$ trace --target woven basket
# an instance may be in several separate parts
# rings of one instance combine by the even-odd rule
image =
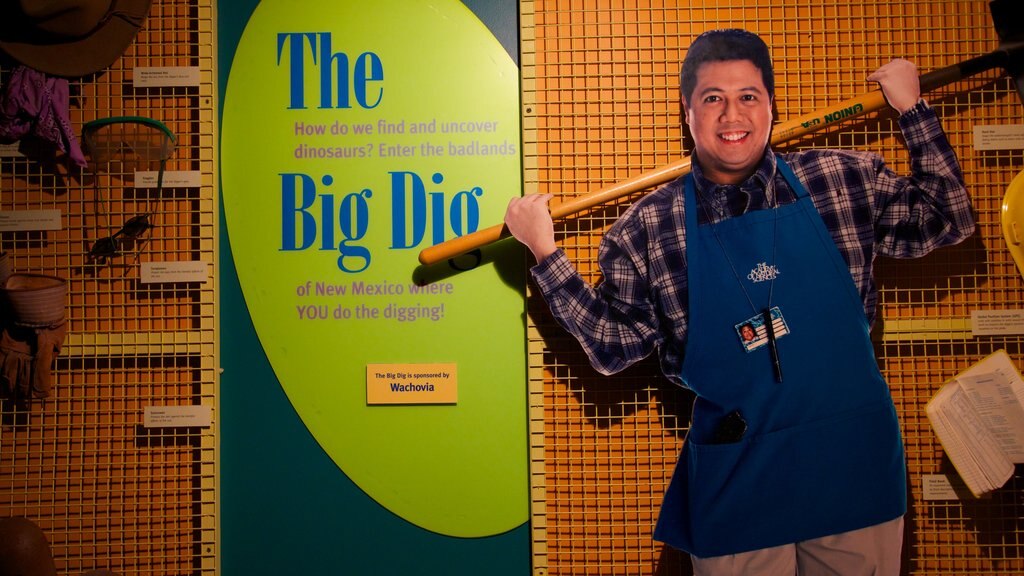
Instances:
[[[64,319],[67,293],[67,284],[65,280],[58,277],[39,274],[13,273],[8,278],[3,288],[14,322],[21,325],[32,326],[47,326],[59,323]]]

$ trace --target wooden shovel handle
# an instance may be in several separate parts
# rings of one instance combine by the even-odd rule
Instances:
[[[875,90],[773,126],[770,141],[773,145],[795,139],[833,125],[884,108],[887,104],[881,90]],[[559,219],[620,198],[638,191],[646,190],[688,174],[691,167],[690,156],[678,160],[639,175],[551,207],[552,218]],[[1005,67],[1012,50],[1001,49],[922,75],[920,79],[922,93],[933,90],[975,74],[1001,66]],[[509,235],[502,223],[428,247],[419,253],[419,262],[424,265],[431,265],[466,253],[494,242]]]

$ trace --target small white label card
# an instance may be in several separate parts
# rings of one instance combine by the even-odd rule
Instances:
[[[209,427],[212,422],[212,411],[209,406],[195,405],[185,406],[145,406],[144,411],[143,427],[148,428],[189,427]]]
[[[0,157],[23,157],[24,155],[20,150],[20,141],[16,141],[12,143],[6,143],[0,144]]]
[[[61,230],[61,211],[57,209],[42,209],[40,210],[30,210],[0,211],[0,231],[26,231]]]
[[[971,328],[973,336],[1000,335],[1013,335],[1024,334],[1024,310],[976,310],[971,312]]]
[[[1001,124],[997,125],[977,125],[973,127],[974,139],[974,148],[978,151],[1024,149],[1024,124]]]
[[[966,492],[970,493],[959,478],[953,479],[944,474],[926,474],[922,476],[923,490],[923,499],[927,501],[942,500],[960,500],[960,493]]]
[[[180,67],[166,66],[164,67],[138,67],[134,68],[133,84],[135,88],[177,87],[184,86],[198,86],[200,82],[200,71],[199,67],[185,66]]]
[[[195,188],[200,187],[202,179],[200,171],[164,171],[162,186],[168,188]],[[134,188],[141,189],[156,188],[158,179],[158,171],[135,171]]]
[[[205,283],[209,277],[210,263],[202,261],[164,261],[160,262],[141,262],[141,270],[140,281],[147,284],[154,283],[178,283],[182,282]]]

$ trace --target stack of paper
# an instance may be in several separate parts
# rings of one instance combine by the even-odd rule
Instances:
[[[930,422],[950,460],[972,493],[977,497],[1003,486],[1013,474],[1016,463],[1024,462],[1024,381],[1006,352],[1001,350],[984,359],[945,384],[927,405],[926,412]]]

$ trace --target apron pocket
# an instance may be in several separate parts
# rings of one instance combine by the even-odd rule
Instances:
[[[749,437],[737,443],[705,445],[690,442],[686,451],[689,498],[694,544],[698,555],[718,555],[784,544],[860,528],[897,517],[905,511],[905,470],[900,432],[893,405],[887,401],[800,426]]]

